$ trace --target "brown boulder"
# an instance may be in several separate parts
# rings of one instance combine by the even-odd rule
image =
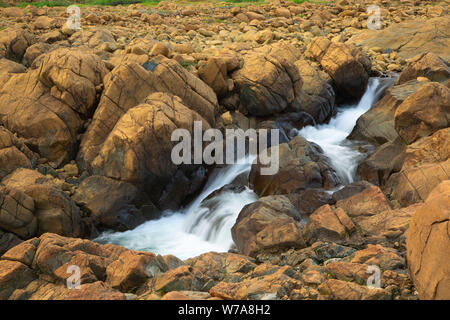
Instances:
[[[34,37],[28,32],[22,29],[16,29],[11,27],[0,31],[0,56],[13,60],[17,62],[21,62],[22,58],[25,53],[26,49],[34,42]]]
[[[76,204],[89,213],[90,218],[93,219],[94,224],[99,226],[121,231],[132,229],[146,220],[142,212],[147,210],[138,210],[134,204],[144,200],[140,198],[140,192],[136,187],[129,183],[112,179],[107,177],[94,175],[83,180],[72,197]],[[150,211],[153,207],[150,203],[144,208]],[[156,218],[158,211],[154,210],[153,214]]]
[[[450,126],[450,89],[438,83],[426,83],[415,92],[406,98],[403,102],[397,109],[394,116],[395,128],[400,135],[408,145],[420,138],[428,136],[438,130]]]
[[[406,169],[410,167],[414,167],[426,164],[442,162],[446,161],[450,156],[450,128],[445,128],[436,132],[430,136],[422,138],[407,146],[403,164],[402,169]]]
[[[4,231],[0,230],[0,256],[2,255],[10,249],[15,246],[16,246],[22,242],[22,240],[12,233],[2,232]]]
[[[18,236],[26,239],[32,237],[37,233],[38,227],[38,222],[34,213],[35,205],[33,198],[21,191],[13,188],[2,188],[0,191],[0,227],[4,230],[13,233]]]
[[[335,93],[332,87],[332,81],[328,74],[315,68],[307,60],[301,59],[296,61],[295,60],[295,65],[298,69],[303,81],[303,85],[302,90],[296,102],[292,107],[295,111],[300,111],[305,112],[312,116],[316,123],[322,123],[328,121],[336,112],[334,101],[335,103]]]
[[[278,56],[273,53],[269,54],[265,54],[261,52],[253,52],[244,56],[244,62],[242,68],[234,72],[232,76],[239,91],[241,101],[247,109],[250,114],[258,116],[265,116],[280,112],[287,108],[296,98],[300,94],[303,82],[299,73],[293,62],[282,56]]]
[[[66,49],[59,49],[52,51],[43,58],[40,65],[39,74],[39,80],[50,89],[51,94],[65,104],[75,111],[85,116],[89,116],[92,112],[91,108],[93,107],[96,99],[96,87],[103,83],[103,78],[109,72],[103,62],[95,54],[87,54],[81,51]]]
[[[209,124],[213,126],[217,104],[217,98],[212,89],[173,60],[159,56],[140,65],[134,62],[125,62],[116,66],[105,80],[105,88],[91,123],[81,142],[81,149],[77,157],[86,164],[90,164],[98,154],[107,137],[121,117],[130,109],[142,103],[151,93],[160,92],[167,92],[180,97],[185,105],[202,116]]]
[[[188,195],[195,191],[199,186],[192,176],[191,188],[180,188],[172,179],[187,180],[194,170],[191,166],[179,167],[172,162],[171,157],[172,148],[176,143],[170,140],[172,132],[178,128],[186,129],[193,135],[194,121],[202,121],[203,130],[209,129],[209,125],[199,114],[185,106],[180,98],[167,93],[155,93],[150,95],[139,105],[128,110],[115,125],[104,142],[95,159],[91,163],[94,173],[141,186],[147,191],[153,202],[159,206],[170,205],[174,207]],[[168,193],[167,198],[160,199],[164,192]]]
[[[395,84],[402,84],[408,81],[417,79],[419,77],[425,77],[434,82],[438,82],[445,83],[450,77],[450,69],[445,62],[438,56],[432,53],[423,53],[413,58],[397,79]]]
[[[232,229],[232,237],[239,251],[243,254],[251,256],[255,256],[260,251],[281,247],[294,247],[301,248],[305,246],[301,232],[302,226],[298,221],[301,217],[296,209],[286,196],[270,196],[259,199],[257,202],[245,206],[240,212],[235,224]]]
[[[447,14],[446,16],[429,19],[425,18],[415,19],[409,19],[400,23],[392,25],[381,30],[366,30],[355,35],[347,42],[359,45],[369,48],[378,47],[397,52],[399,56],[405,59],[409,59],[425,52],[431,52],[447,60],[450,59],[450,53],[448,49],[450,46],[450,18]]]
[[[28,238],[48,232],[53,232],[62,235],[78,237],[83,235],[83,226],[79,209],[75,204],[58,186],[36,171],[25,169],[18,169],[13,173],[6,177],[2,182],[9,191],[8,196],[4,199],[18,199],[14,208],[17,208],[17,213],[21,212],[20,223],[13,232],[24,238]],[[22,204],[17,207],[17,203]],[[7,211],[13,213],[9,210]]]
[[[106,69],[99,57],[94,54],[65,49],[54,51],[44,58],[41,67],[27,72],[14,74],[0,89],[0,120],[8,130],[19,135],[24,138],[24,142],[34,150],[39,150],[39,154],[58,165],[66,161],[73,156],[77,143],[77,133],[82,128],[83,122],[80,114],[88,115],[94,103],[95,97],[95,87],[101,83],[102,77],[106,73]]]
[[[422,207],[418,209],[411,221],[407,241],[407,251],[408,267],[410,274],[419,293],[419,298],[425,300],[431,299],[444,300],[450,299],[450,266],[449,262],[450,250],[450,182],[448,180],[438,185],[429,195]]]
[[[357,168],[357,176],[364,180],[365,180],[379,186],[384,186],[392,173],[398,172],[401,170],[405,156],[405,147],[400,138],[398,138],[391,142],[387,142],[379,147],[367,158],[361,162],[359,164]]]
[[[383,97],[365,113],[359,117],[353,130],[348,138],[351,140],[358,140],[367,141],[379,145],[396,140],[399,136],[395,129],[394,118],[395,111],[402,102],[410,95],[419,89],[424,83],[416,81],[411,81],[404,84],[393,86],[387,89]]]
[[[26,286],[30,282],[37,278],[37,275],[29,268],[25,265],[21,263],[16,261],[0,260],[0,299],[4,300],[8,299],[15,289],[20,289]]]
[[[320,285],[318,289],[323,297],[328,300],[391,300],[391,294],[384,289],[368,287],[364,285],[360,285],[352,282],[343,281],[343,280],[330,279]]]
[[[146,271],[146,266],[155,255],[148,252],[142,252],[124,251],[114,262],[110,263],[106,269],[106,276],[107,274],[106,282],[112,286],[110,287],[126,292],[136,288],[143,284],[151,275],[150,273]]]
[[[303,231],[304,236],[308,244],[312,244],[317,241],[332,241],[338,243],[353,243],[357,244],[361,242],[359,234],[356,227],[352,221],[342,209],[338,208],[334,210],[328,205],[324,205],[315,211],[310,215],[307,223]]]
[[[227,66],[225,60],[215,57],[210,57],[206,62],[199,64],[198,71],[199,77],[214,90],[218,97],[224,96],[228,92],[227,75]]]
[[[23,167],[24,168],[31,168],[31,160],[36,160],[37,157],[28,148],[24,143],[4,127],[0,126],[0,179],[4,178],[7,175],[12,172],[17,168]]]
[[[386,191],[390,196],[392,200],[396,200],[402,206],[407,206],[415,203],[424,201],[432,190],[441,182],[450,178],[450,159],[447,160],[442,162],[424,164],[419,166],[409,167],[402,170],[401,172],[393,174],[389,179],[386,186]]]
[[[278,194],[287,194],[296,193],[302,190],[313,188],[318,188],[331,189],[339,184],[339,179],[330,164],[328,158],[324,156],[321,148],[317,145],[306,140],[299,136],[297,136],[288,142],[272,148],[267,151],[272,152],[273,148],[278,148],[279,154],[279,171],[273,175],[261,175],[261,169],[262,165],[259,161],[252,165],[249,181],[254,191],[260,196],[264,196]]]
[[[363,94],[368,83],[369,75],[371,68],[371,63],[368,57],[354,47],[349,46],[345,44],[331,41],[324,37],[316,37],[307,47],[306,55],[313,58],[320,63],[324,70],[330,75],[334,82],[337,89],[338,97],[342,101],[357,101]]]

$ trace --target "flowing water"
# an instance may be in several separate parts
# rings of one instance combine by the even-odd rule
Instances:
[[[213,192],[232,182],[241,175],[250,173],[252,158],[245,164],[237,164],[222,168],[211,175],[207,184],[199,196],[187,207],[175,212],[171,211],[164,212],[162,218],[146,222],[133,230],[122,232],[104,232],[95,241],[121,245],[131,249],[149,251],[162,254],[172,254],[182,259],[193,257],[208,251],[225,252],[229,250],[233,243],[231,236],[231,229],[239,213],[244,206],[257,200],[257,196],[248,188],[239,193],[228,190],[221,191],[204,201]],[[364,95],[357,105],[339,108],[337,115],[327,124],[306,127],[296,133],[320,145],[325,153],[330,159],[332,165],[345,184],[352,182],[358,162],[363,156],[357,149],[355,145],[346,138],[356,124],[357,119],[373,105],[387,85],[380,86],[380,79],[371,79]]]
[[[376,78],[371,78],[365,93],[357,105],[339,107],[336,116],[330,120],[328,124],[324,124],[315,126],[308,126],[298,131],[297,134],[302,136],[307,140],[318,144],[323,150],[325,155],[329,158],[334,169],[341,179],[344,185],[354,182],[357,165],[364,155],[359,152],[357,148],[357,144],[346,139],[355,126],[358,118],[370,109],[387,86],[392,82],[386,79],[382,85],[380,85],[380,79]]]

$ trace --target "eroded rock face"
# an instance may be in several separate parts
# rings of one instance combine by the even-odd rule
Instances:
[[[52,52],[44,58],[40,68],[31,70],[25,73],[13,74],[4,84],[0,90],[0,120],[6,128],[24,138],[25,143],[44,157],[58,165],[68,160],[72,157],[76,147],[78,131],[82,128],[83,121],[79,114],[88,114],[94,103],[97,86],[102,82],[102,78],[107,71],[103,63],[96,55],[68,49],[60,49]]]
[[[242,68],[234,72],[232,76],[239,91],[241,101],[250,114],[257,116],[265,116],[280,112],[287,108],[296,98],[300,93],[303,82],[298,70],[292,62],[282,56],[278,56],[272,53],[268,54],[256,52],[244,56],[244,62]]]
[[[0,125],[0,179],[4,178],[7,175],[12,172],[17,168],[23,167],[24,168],[31,168],[32,162],[36,160],[37,156],[31,151],[28,148],[23,142],[22,140],[18,138],[5,128]]]
[[[371,63],[369,58],[363,53],[357,49],[341,43],[332,42],[324,37],[317,37],[308,46],[306,54],[319,62],[324,69],[332,78],[336,86],[339,97],[341,101],[357,101],[363,94],[368,83],[369,75],[371,68]]]
[[[22,29],[14,28],[11,27],[0,31],[0,55],[8,59],[13,60],[17,62],[21,62],[22,58],[25,53],[26,49],[33,43],[34,39],[33,35],[26,31]]]
[[[339,184],[339,179],[329,163],[329,160],[323,154],[319,146],[309,142],[299,136],[297,136],[288,142],[272,148],[278,148],[279,152],[279,172],[273,175],[261,175],[261,163],[253,164],[250,176],[250,184],[255,192],[260,196],[264,196],[278,194],[289,194],[311,188],[317,188],[330,189]]]
[[[36,171],[25,169],[18,169],[13,173],[7,177],[1,182],[6,186],[5,205],[11,202],[15,211],[8,207],[2,208],[2,213],[12,215],[16,214],[16,221],[6,229],[25,239],[48,232],[53,232],[59,234],[68,236],[79,237],[83,235],[84,229],[79,209],[71,199],[57,186],[47,178]]]
[[[421,87],[414,93],[407,97],[397,109],[394,116],[395,128],[399,134],[407,144],[411,143],[422,137],[426,137],[440,129],[448,127],[450,124],[450,89],[438,83],[427,83]]]
[[[305,112],[312,116],[316,123],[322,123],[327,121],[336,113],[335,104],[335,93],[332,86],[332,81],[329,75],[322,71],[315,68],[307,60],[301,59],[294,62],[303,80],[302,92],[297,99],[297,103],[293,103],[293,109],[296,110]]]
[[[424,300],[431,299],[440,299],[445,300],[450,298],[450,267],[448,260],[450,253],[450,183],[448,180],[438,185],[429,195],[422,207],[417,210],[414,216],[411,220],[407,241],[407,250],[408,266],[410,274],[419,293],[419,297]]]
[[[179,181],[188,181],[190,176],[195,177],[195,168],[186,165],[184,169],[174,164],[171,159],[171,153],[175,142],[171,141],[172,132],[176,129],[187,129],[193,137],[194,121],[199,121],[203,123],[202,127],[204,131],[209,128],[209,124],[197,113],[187,108],[178,97],[162,93],[155,93],[150,95],[139,105],[128,110],[115,125],[100,149],[99,153],[91,163],[94,173],[141,186],[147,191],[151,199],[159,206],[169,205],[175,207],[189,194],[196,190],[198,184],[192,182],[191,187],[175,190],[169,188],[177,188],[176,184],[170,185],[175,178]],[[170,199],[161,199],[163,192],[167,192]],[[183,192],[175,193],[182,190]]]
[[[301,232],[302,227],[299,221],[301,218],[299,213],[286,196],[272,196],[262,198],[256,202],[246,206],[241,211],[232,230],[233,239],[239,251],[246,255],[253,256],[260,251],[277,247],[304,247],[305,245]]]

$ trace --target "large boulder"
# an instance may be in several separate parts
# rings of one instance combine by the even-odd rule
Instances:
[[[357,176],[362,179],[379,186],[384,186],[392,173],[401,171],[405,155],[405,150],[406,148],[400,138],[398,138],[391,142],[387,142],[379,147],[367,158],[359,163],[357,170]]]
[[[341,208],[333,209],[328,205],[324,205],[315,211],[310,215],[307,223],[303,231],[304,236],[308,244],[312,244],[317,241],[330,241],[343,244],[349,243],[356,244],[361,244],[361,239],[359,233],[355,225],[346,213]]]
[[[410,167],[419,166],[423,164],[441,162],[446,161],[450,156],[450,128],[446,128],[440,130],[429,136],[420,139],[406,147],[404,160],[402,168],[405,169]]]
[[[210,125],[214,125],[215,116],[217,105],[217,98],[213,90],[198,78],[193,75],[175,61],[162,56],[158,56],[140,65],[132,61],[122,63],[115,67],[105,79],[105,88],[91,123],[82,139],[78,159],[86,165],[89,166],[99,152],[103,144],[118,121],[128,110],[142,103],[151,93],[160,92],[171,93],[181,98],[184,105],[201,115]]]
[[[449,178],[450,159],[449,136],[449,128],[442,129],[427,137],[422,138],[406,147],[404,161],[401,171],[392,175],[389,179],[386,185],[386,190],[390,195],[392,199],[394,199],[404,206],[423,201],[427,198],[428,195],[440,182]]]
[[[79,209],[71,199],[55,184],[47,178],[36,171],[28,169],[18,169],[2,181],[6,189],[4,196],[5,200],[4,205],[10,204],[12,206],[2,207],[2,214],[9,215],[14,218],[11,222],[10,218],[6,220],[9,225],[8,230],[23,238],[28,238],[48,232],[51,232],[66,236],[78,237],[83,236],[84,228]],[[6,229],[3,224],[2,228]]]
[[[0,58],[0,84],[1,86],[9,80],[11,76],[17,73],[25,73],[27,70],[24,65],[20,64],[8,59],[2,58]]]
[[[401,103],[410,95],[415,92],[424,85],[424,82],[420,82],[413,80],[400,85],[396,85],[391,87],[386,90],[384,96],[373,106],[365,113],[359,117],[353,130],[348,138],[351,140],[357,140],[368,141],[374,144],[379,145],[396,140],[399,136],[395,129],[394,118],[395,112]]]
[[[96,89],[102,82],[102,78],[108,71],[98,56],[91,53],[65,49],[60,49],[52,52],[43,58],[40,68],[30,70],[25,73],[13,74],[0,89],[0,120],[6,128],[24,138],[24,142],[43,157],[58,165],[72,158],[77,145],[77,134],[83,125],[82,115],[88,115],[95,102],[96,94]]]
[[[36,160],[37,156],[31,151],[28,148],[23,142],[22,140],[18,138],[5,128],[0,125],[0,179],[4,178],[7,175],[12,172],[17,168],[22,167],[27,168],[31,168],[32,162]]]
[[[94,173],[100,175],[142,186],[156,205],[164,207],[168,205],[174,208],[188,195],[193,193],[198,187],[203,177],[195,173],[197,166],[179,166],[173,163],[171,156],[172,149],[175,144],[171,139],[172,132],[176,129],[187,129],[193,135],[194,121],[201,121],[203,130],[209,129],[209,123],[197,113],[185,106],[180,98],[167,93],[154,93],[145,98],[144,103],[130,109],[123,115],[109,134],[97,156],[91,163]],[[190,180],[190,187],[179,187],[181,181],[186,182]]]
[[[395,112],[394,118],[395,124],[395,128],[399,134],[407,144],[411,143],[422,137],[426,137],[440,129],[445,128],[450,126],[450,89],[438,83],[432,82],[424,85],[405,99]]]
[[[275,152],[273,148],[277,148],[279,152],[279,171],[272,175],[263,175],[261,169],[264,165],[259,162],[252,165],[250,176],[250,184],[255,192],[260,196],[280,194],[289,194],[312,188],[318,188],[331,189],[339,184],[339,179],[330,164],[328,159],[323,153],[319,146],[306,140],[303,137],[297,136],[287,143],[284,143],[269,149],[268,153]]]
[[[402,84],[408,81],[417,79],[419,77],[425,77],[434,82],[446,82],[450,77],[450,69],[446,62],[438,56],[430,52],[421,54],[415,57],[409,62],[407,66],[396,80],[396,84]]]
[[[319,62],[324,70],[330,75],[333,80],[337,90],[339,101],[352,102],[359,100],[364,93],[368,82],[371,69],[371,63],[369,58],[363,53],[354,47],[338,42],[332,42],[324,37],[316,37],[307,47],[306,55],[314,59]]]
[[[402,206],[408,206],[412,204],[424,201],[432,190],[441,182],[449,179],[450,165],[450,159],[445,160],[447,161],[432,163],[428,163],[417,166],[408,167],[399,172],[392,175],[389,179],[386,185],[386,191],[390,196],[391,199],[397,201]]]
[[[285,110],[300,94],[303,82],[298,70],[291,60],[282,55],[275,54],[276,51],[272,52],[270,48],[266,48],[266,52],[253,52],[248,54],[243,57],[244,61],[242,68],[233,73],[232,77],[239,92],[241,102],[246,108],[250,114],[257,116],[268,116]]]
[[[322,123],[327,121],[336,113],[335,104],[335,93],[332,86],[332,81],[329,75],[323,71],[316,69],[311,63],[304,59],[295,61],[295,65],[298,69],[303,81],[302,91],[298,97],[297,101],[293,105],[293,109],[296,111],[306,112],[313,117],[316,123]]]
[[[259,252],[270,249],[288,247],[304,248],[305,244],[302,235],[302,227],[299,221],[301,217],[299,213],[286,196],[270,196],[259,199],[257,202],[245,206],[240,212],[235,224],[232,229],[232,237],[239,251],[244,255],[254,256]]]
[[[88,213],[94,224],[100,229],[107,228],[122,231],[134,228],[145,221],[147,217],[156,217],[158,212],[148,199],[144,198],[138,188],[131,184],[123,181],[119,181],[103,176],[93,175],[83,180],[76,190],[72,198],[80,208]]]
[[[398,52],[399,56],[405,59],[410,59],[424,52],[431,52],[447,60],[450,59],[450,53],[448,49],[450,46],[450,17],[447,15],[429,19],[414,19],[395,24],[381,30],[366,30],[355,35],[347,42],[350,43],[360,45],[368,48],[379,47],[387,51],[391,50]]]
[[[17,62],[21,62],[22,58],[25,53],[26,49],[34,42],[34,38],[32,34],[25,30],[18,28],[14,28],[10,27],[0,31],[0,56],[13,60]]]
[[[419,298],[425,300],[431,299],[446,300],[450,299],[450,265],[448,262],[450,253],[450,181],[447,180],[438,185],[429,195],[425,202],[416,212],[411,221],[407,241],[407,250],[408,268],[416,288],[419,293]]]

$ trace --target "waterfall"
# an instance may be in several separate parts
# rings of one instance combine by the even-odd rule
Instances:
[[[214,192],[229,184],[242,174],[248,175],[251,168],[252,159],[248,159],[245,164],[237,164],[218,169],[210,176],[208,182],[198,197],[191,202],[189,206],[178,211],[165,211],[160,219],[146,222],[133,230],[122,232],[106,231],[95,240],[102,243],[110,243],[124,246],[130,249],[148,251],[163,254],[172,254],[182,259],[190,258],[209,251],[225,252],[229,250],[233,243],[231,235],[231,229],[239,213],[244,206],[257,200],[256,194],[248,188],[241,188],[238,193],[233,190],[225,189],[211,195]],[[354,179],[357,164],[363,156],[357,149],[355,144],[346,138],[355,126],[357,119],[373,105],[384,90],[393,81],[388,81],[380,87],[380,79],[372,78],[369,82],[366,92],[357,105],[340,107],[336,116],[327,124],[306,127],[296,133],[320,145],[324,152],[330,159],[332,165],[345,184],[351,183]]]
[[[356,143],[346,139],[355,126],[359,117],[370,109],[384,91],[393,81],[385,81],[380,87],[380,79],[376,78],[370,78],[366,91],[357,105],[339,107],[336,116],[330,120],[328,124],[324,124],[315,126],[307,126],[300,130],[297,130],[297,134],[303,137],[307,140],[317,144],[323,149],[324,153],[330,160],[333,167],[340,178],[344,185],[354,182],[357,165],[364,155],[358,151]]]
[[[229,184],[242,174],[248,175],[251,168],[252,159],[248,159],[245,164],[236,164],[219,169],[211,175],[208,182],[199,196],[186,208],[176,212],[170,211],[165,211],[160,219],[148,221],[132,230],[121,232],[104,232],[95,240],[101,243],[110,243],[124,246],[131,249],[163,254],[172,254],[182,259],[186,259],[210,251],[225,252],[229,250],[233,243],[231,236],[231,229],[239,213],[244,206],[257,200],[257,196],[252,190],[245,188],[238,193],[228,190],[219,191],[213,198],[204,201],[210,194]]]

